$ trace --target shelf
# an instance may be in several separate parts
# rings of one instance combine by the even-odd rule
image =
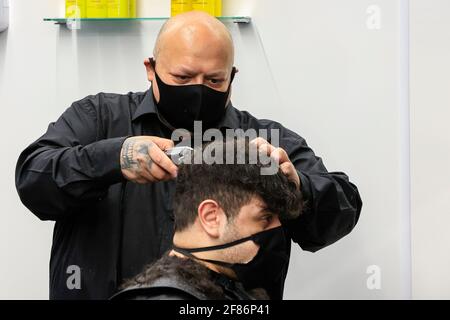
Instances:
[[[111,22],[118,21],[131,21],[129,22],[138,21],[164,21],[169,19],[169,17],[139,17],[137,18],[78,18],[80,19],[72,18],[74,19],[68,18],[44,18],[44,21],[50,22],[54,22],[55,24],[62,25],[66,25],[70,29],[78,29],[81,22],[96,22],[107,21]],[[251,22],[251,17],[245,16],[224,16],[222,17],[218,17],[218,19],[225,22],[242,23],[247,24]]]

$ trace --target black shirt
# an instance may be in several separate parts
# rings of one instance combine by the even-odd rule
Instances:
[[[155,261],[171,246],[173,233],[173,204],[174,181],[163,182],[141,185],[126,181],[122,175],[120,165],[120,150],[125,139],[130,136],[148,135],[170,138],[172,132],[159,121],[152,90],[142,93],[130,93],[126,95],[100,93],[73,103],[56,122],[50,124],[46,133],[21,153],[16,168],[16,187],[22,202],[40,219],[56,221],[54,230],[50,264],[50,299],[104,299],[110,297],[125,278],[129,278],[139,273],[146,264]],[[287,235],[305,250],[315,251],[336,241],[350,232],[358,221],[362,203],[357,189],[343,172],[328,172],[322,161],[308,146],[303,138],[274,121],[257,119],[247,112],[235,109],[230,103],[218,128],[243,129],[280,129],[280,147],[285,149],[298,172],[304,198],[308,201],[303,214],[297,219],[284,224]],[[81,282],[80,290],[67,285],[74,265],[80,268]],[[274,285],[272,298],[282,298],[285,273],[282,282]]]

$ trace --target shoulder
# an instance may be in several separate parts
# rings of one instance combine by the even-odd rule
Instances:
[[[82,115],[90,118],[95,124],[102,139],[112,137],[125,136],[130,134],[129,129],[131,120],[137,108],[145,97],[145,93],[140,92],[124,94],[106,93],[101,92],[95,95],[90,95],[80,100],[74,102],[71,107],[66,111],[70,114],[75,114],[79,117]]]
[[[128,113],[133,112],[142,101],[145,95],[145,92],[130,92],[126,94],[109,93],[101,92],[94,95],[89,95],[79,100],[74,102],[72,106],[76,108],[83,109],[87,112],[97,115]]]
[[[166,295],[171,295],[174,299],[179,296],[180,299],[187,296],[188,299],[198,299],[202,300],[209,299],[221,299],[223,296],[222,288],[212,281],[209,269],[190,259],[183,259],[166,255],[154,263],[149,265],[139,274],[132,279],[128,280],[124,285],[125,289],[122,293],[127,295],[131,293],[125,293],[131,290],[133,294],[144,292],[146,296],[159,297]]]
[[[242,111],[233,107],[231,112],[235,113],[235,118],[240,119],[240,128],[245,130],[252,129],[258,130],[258,136],[267,136],[270,141],[274,135],[278,135],[280,141],[280,145],[290,148],[296,145],[303,144],[305,143],[305,139],[297,133],[281,124],[280,122],[274,120],[262,118],[259,118],[247,111]]]

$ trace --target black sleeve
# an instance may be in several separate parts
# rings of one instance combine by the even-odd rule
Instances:
[[[42,220],[56,220],[72,214],[77,209],[101,198],[107,190],[109,185],[119,182],[123,179],[120,167],[120,153],[121,147],[126,137],[103,139],[101,130],[100,121],[91,100],[86,99],[73,104],[56,122],[50,124],[46,133],[22,152],[17,162],[15,178],[16,186],[21,200],[26,207]]]
[[[362,202],[357,187],[349,181],[348,176],[342,172],[328,172],[321,159],[315,155],[304,139],[289,130],[284,129],[281,140],[286,146],[286,150],[299,175],[301,183],[301,189],[305,202],[304,210],[298,219],[285,223],[293,241],[297,243],[305,250],[314,252],[335,242],[351,232],[358,221],[362,206]]]

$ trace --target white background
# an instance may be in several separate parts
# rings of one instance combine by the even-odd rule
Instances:
[[[345,171],[359,188],[364,203],[360,221],[351,234],[335,244],[316,253],[303,252],[298,246],[294,246],[285,293],[286,299],[377,299],[450,298],[450,201],[450,134],[446,127],[449,119],[450,29],[450,2],[443,0],[271,0],[224,0],[224,15],[249,15],[254,19],[250,25],[229,25],[236,43],[236,66],[241,70],[234,83],[234,105],[259,117],[278,121],[300,134],[323,160],[330,171]],[[48,271],[53,223],[39,221],[19,201],[14,185],[14,168],[20,151],[45,132],[47,125],[56,119],[75,100],[101,91],[122,93],[145,90],[149,87],[142,61],[152,53],[154,41],[162,22],[87,23],[77,32],[42,21],[44,17],[61,17],[64,13],[64,0],[11,0],[10,5],[10,29],[0,34],[0,69],[1,151],[0,166],[3,170],[0,188],[2,206],[0,228],[0,299],[48,299]],[[140,0],[141,16],[168,16],[170,11],[169,0]],[[377,265],[381,272],[381,289],[369,290],[367,267]],[[380,17],[374,22],[374,11]]]

